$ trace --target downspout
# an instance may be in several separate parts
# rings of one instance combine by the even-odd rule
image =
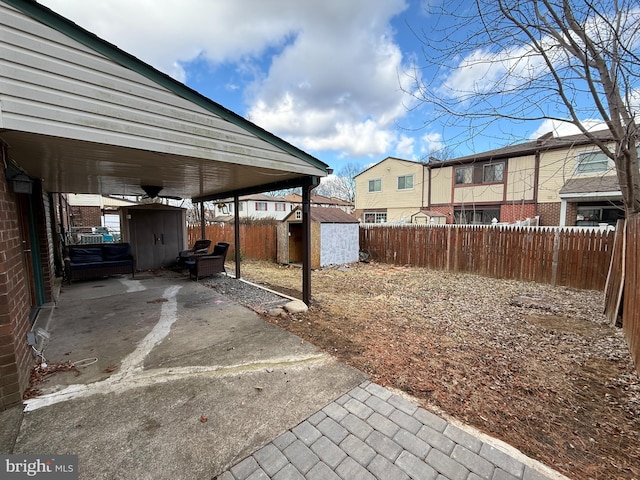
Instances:
[[[534,184],[533,199],[535,211],[534,215],[537,216],[539,215],[538,208],[538,191],[539,181],[540,159],[540,151],[541,150],[537,149],[535,154],[534,173]]]
[[[239,196],[235,194],[234,199],[234,232],[235,254],[235,278],[240,280],[241,276],[241,269],[240,262],[241,258],[240,237],[239,205]]]
[[[422,181],[421,185],[422,185],[421,199],[421,203],[420,207],[421,209],[424,208],[424,196],[425,182],[424,184],[425,179],[425,175],[424,170],[425,172],[426,165],[423,165],[422,172]]]

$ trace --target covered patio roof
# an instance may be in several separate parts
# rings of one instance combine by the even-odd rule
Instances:
[[[161,187],[160,195],[202,200],[314,183],[327,173],[328,165],[82,28],[38,3],[24,0],[1,0],[0,26],[2,30],[0,82],[0,139],[8,145],[9,158],[30,176],[42,180],[44,190],[49,192],[141,195],[143,184]]]
[[[237,196],[302,186],[305,209],[303,236],[306,247],[303,275],[303,299],[310,302],[310,225],[308,214],[310,192],[330,170],[327,164],[249,121],[38,3],[30,0],[0,0],[0,142],[2,146],[4,170],[29,176],[41,184],[44,192],[113,195],[141,195],[189,198],[196,202],[233,197],[237,204]],[[236,228],[236,244],[240,241]],[[239,277],[239,261],[235,270]]]

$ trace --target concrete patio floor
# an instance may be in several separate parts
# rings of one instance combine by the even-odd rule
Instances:
[[[564,476],[522,455],[519,451],[451,419],[446,419],[419,407],[412,399],[368,381],[363,373],[341,363],[300,338],[262,320],[258,315],[217,292],[174,271],[140,273],[135,279],[120,277],[64,285],[56,307],[41,310],[34,329],[45,342],[42,353],[49,365],[71,361],[77,369],[55,373],[38,385],[41,394],[25,402],[25,407],[0,412],[0,453],[53,455],[78,454],[80,479],[206,479],[239,480],[272,479],[350,480],[354,479],[497,480],[567,480]]]
[[[42,353],[49,364],[70,361],[78,365],[79,375],[72,371],[55,373],[39,386],[44,394],[27,401],[25,411],[14,409],[0,414],[3,453],[78,454],[80,478],[193,479],[213,478],[287,430],[295,426],[366,379],[364,374],[333,359],[305,341],[264,321],[252,311],[183,276],[167,271],[159,274],[141,273],[133,280],[126,276],[64,285],[56,308],[42,310],[36,325],[51,335]]]

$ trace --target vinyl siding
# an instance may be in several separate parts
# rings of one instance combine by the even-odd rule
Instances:
[[[86,46],[4,4],[0,4],[0,128],[54,136],[186,156],[309,174],[318,174],[317,168],[165,88],[142,75],[116,63]]]
[[[433,168],[431,171],[431,204],[448,204],[451,202],[452,194],[451,195],[453,172],[453,167],[446,167],[442,168]]]
[[[519,201],[530,201],[534,199],[535,185],[535,155],[519,157],[509,159],[507,173],[507,190],[506,199],[508,202]]]
[[[401,209],[410,208],[416,211],[422,206],[423,184],[423,164],[397,160],[391,158],[383,161],[356,177],[356,197],[355,201],[356,209],[374,209],[378,208]],[[413,175],[414,184],[413,189],[397,190],[398,176]],[[369,192],[369,180],[381,179],[381,192]]]

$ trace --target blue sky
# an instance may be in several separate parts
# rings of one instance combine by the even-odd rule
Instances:
[[[411,74],[415,65],[424,66],[423,45],[410,29],[428,31],[433,18],[426,13],[423,0],[68,0],[39,0],[43,4],[114,44],[327,163],[336,171],[348,162],[366,166],[391,156],[421,161],[446,146],[461,156],[535,138],[551,129],[550,122],[496,123],[471,139],[471,133],[462,127],[451,127],[432,117],[427,106],[420,107],[405,91],[411,89]],[[561,129],[560,134],[578,133],[571,129]]]

